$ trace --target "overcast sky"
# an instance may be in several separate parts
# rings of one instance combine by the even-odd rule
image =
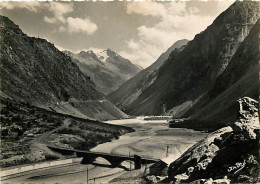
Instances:
[[[53,43],[61,50],[70,50],[76,52],[83,50],[88,50],[101,51],[109,48],[115,51],[124,57],[143,67],[147,67],[152,63],[176,41],[182,39],[193,39],[195,35],[202,31],[213,22],[216,17],[233,3],[232,1],[197,1],[175,2],[156,2],[152,1],[138,2],[114,1],[116,2],[7,2],[0,2],[1,14],[6,16],[19,25],[23,32],[29,35],[44,38]]]

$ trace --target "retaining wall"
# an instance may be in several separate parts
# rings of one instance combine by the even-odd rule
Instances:
[[[12,175],[17,174],[34,170],[46,168],[51,167],[62,165],[68,164],[76,162],[79,162],[83,159],[81,158],[75,158],[71,159],[61,160],[46,162],[41,163],[37,163],[30,165],[23,166],[21,165],[20,167],[9,169],[1,169],[1,178],[4,177]]]

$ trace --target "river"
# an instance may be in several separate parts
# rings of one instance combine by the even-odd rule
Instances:
[[[106,121],[106,123],[128,126],[134,128],[136,132],[129,133],[120,137],[119,139],[107,143],[101,144],[90,150],[100,152],[122,154],[124,155],[135,154],[146,157],[161,159],[167,163],[171,163],[190,147],[207,135],[208,134],[192,130],[180,128],[169,128],[166,120],[145,121],[143,117],[139,117],[134,119],[129,119]],[[106,183],[115,178],[124,178],[130,174],[130,176],[138,175],[138,171],[126,171],[121,168],[112,168],[94,165],[82,165],[78,162],[71,165],[41,170],[29,172],[25,175],[3,181],[3,183],[66,183],[70,184],[75,183],[87,183],[87,168],[89,171],[89,184],[94,183],[93,179],[96,178],[95,183]],[[110,165],[105,159],[97,158],[96,163],[101,164]],[[128,162],[121,163],[126,167],[130,169],[130,163]]]

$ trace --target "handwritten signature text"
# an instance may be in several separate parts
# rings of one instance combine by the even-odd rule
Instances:
[[[243,163],[239,162],[236,163],[235,166],[230,166],[227,171],[230,172],[235,170],[234,174],[235,174],[244,168],[246,164],[245,159]]]

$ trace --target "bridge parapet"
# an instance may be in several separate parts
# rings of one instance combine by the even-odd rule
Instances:
[[[71,154],[76,153],[77,157],[83,157],[82,161],[80,162],[83,164],[91,164],[99,157],[106,159],[112,166],[117,167],[124,161],[134,161],[135,167],[135,169],[140,169],[142,164],[145,164],[154,163],[158,161],[159,161],[159,159],[145,158],[137,155],[131,156],[121,155],[117,154],[113,154],[98,152],[94,152],[78,150],[67,149],[48,146],[48,147],[57,152]]]

